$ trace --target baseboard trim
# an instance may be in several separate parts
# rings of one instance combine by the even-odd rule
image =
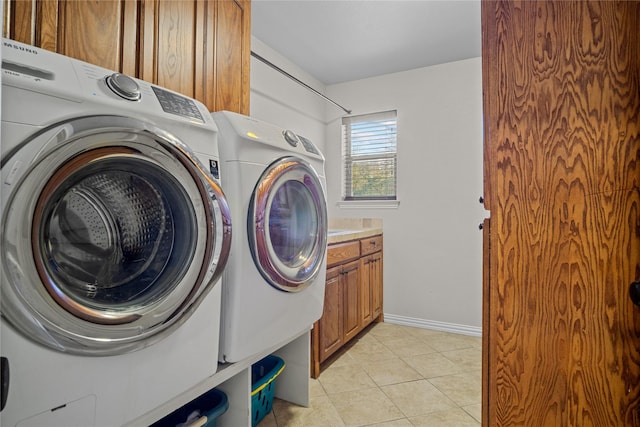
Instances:
[[[429,329],[478,337],[482,336],[482,328],[466,325],[430,320],[415,318],[384,313],[384,321],[388,323],[421,328],[425,329]]]

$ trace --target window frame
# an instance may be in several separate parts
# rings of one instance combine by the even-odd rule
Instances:
[[[395,206],[399,205],[398,196],[398,126],[397,109],[358,115],[342,117],[341,132],[341,175],[342,180],[341,191],[341,201],[339,205],[351,204],[368,205],[380,207],[386,205]],[[353,124],[371,122],[379,122],[393,120],[395,129],[393,137],[393,151],[352,156],[351,152],[353,148],[351,128]],[[389,162],[393,165],[387,167],[391,172],[393,183],[393,194],[387,195],[359,196],[354,195],[353,167],[354,163],[372,161],[377,161]]]

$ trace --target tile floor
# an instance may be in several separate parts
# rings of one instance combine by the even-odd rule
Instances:
[[[386,426],[476,427],[481,425],[481,338],[384,323],[378,323],[371,326],[354,339],[347,347],[329,360],[317,380],[312,379],[310,389],[310,408],[305,408],[277,399],[273,403],[273,411],[262,420],[258,427],[295,427]]]

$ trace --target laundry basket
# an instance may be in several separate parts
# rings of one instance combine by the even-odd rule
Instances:
[[[153,427],[216,427],[216,419],[226,412],[229,405],[227,397],[225,393],[217,389],[213,389],[175,411],[150,426]]]
[[[252,427],[254,427],[271,411],[275,388],[275,380],[285,368],[284,360],[274,355],[270,355],[252,365],[252,387],[251,398],[252,420]]]

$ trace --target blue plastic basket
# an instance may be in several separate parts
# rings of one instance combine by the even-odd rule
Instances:
[[[275,381],[278,375],[284,370],[285,366],[284,360],[274,355],[270,355],[252,365],[252,388],[251,397],[252,419],[252,427],[254,427],[272,410],[272,406],[275,388]]]
[[[175,411],[150,426],[153,427],[174,427],[178,425],[190,426],[197,421],[202,422],[202,417],[206,417],[206,422],[203,424],[196,424],[205,427],[216,427],[216,419],[226,412],[229,405],[227,397],[225,393],[217,389],[213,389]],[[199,415],[187,422],[190,415],[197,411]]]

